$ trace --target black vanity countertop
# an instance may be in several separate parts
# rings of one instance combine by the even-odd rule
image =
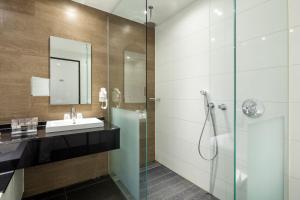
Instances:
[[[14,171],[14,170],[48,163],[77,157],[97,153],[108,151],[120,148],[120,128],[105,121],[104,126],[105,127],[97,128],[76,130],[50,133],[46,133],[45,126],[39,126],[38,129],[37,134],[33,136],[27,136],[16,138],[11,137],[11,129],[0,129],[1,134],[0,139],[0,192],[4,192]]]

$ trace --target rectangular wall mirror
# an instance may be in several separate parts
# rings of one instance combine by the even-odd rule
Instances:
[[[146,101],[146,96],[145,92],[146,84],[146,56],[145,54],[129,51],[124,51],[124,93],[125,103],[145,103]]]
[[[91,72],[92,68],[91,63],[91,48],[92,48],[90,43],[83,42],[67,39],[51,36],[50,39],[50,104],[53,105],[83,104],[91,104]]]

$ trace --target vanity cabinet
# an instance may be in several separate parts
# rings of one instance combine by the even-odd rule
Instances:
[[[22,169],[20,169],[15,171],[13,176],[9,183],[9,184],[5,191],[2,195],[0,199],[1,200],[21,200],[24,190],[24,170]]]

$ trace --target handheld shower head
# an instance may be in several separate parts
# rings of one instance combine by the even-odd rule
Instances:
[[[208,92],[206,90],[202,90],[200,91],[201,95],[205,96],[204,97],[204,102],[205,106],[211,109],[215,108],[214,107],[214,103],[213,103],[209,101]]]

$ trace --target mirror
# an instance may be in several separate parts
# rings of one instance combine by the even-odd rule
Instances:
[[[124,95],[125,103],[145,103],[146,101],[146,94],[145,90],[146,86],[146,56],[145,54],[129,51],[125,51],[124,54]]]
[[[51,36],[50,39],[50,105],[84,104],[91,104],[91,44],[83,42]]]

